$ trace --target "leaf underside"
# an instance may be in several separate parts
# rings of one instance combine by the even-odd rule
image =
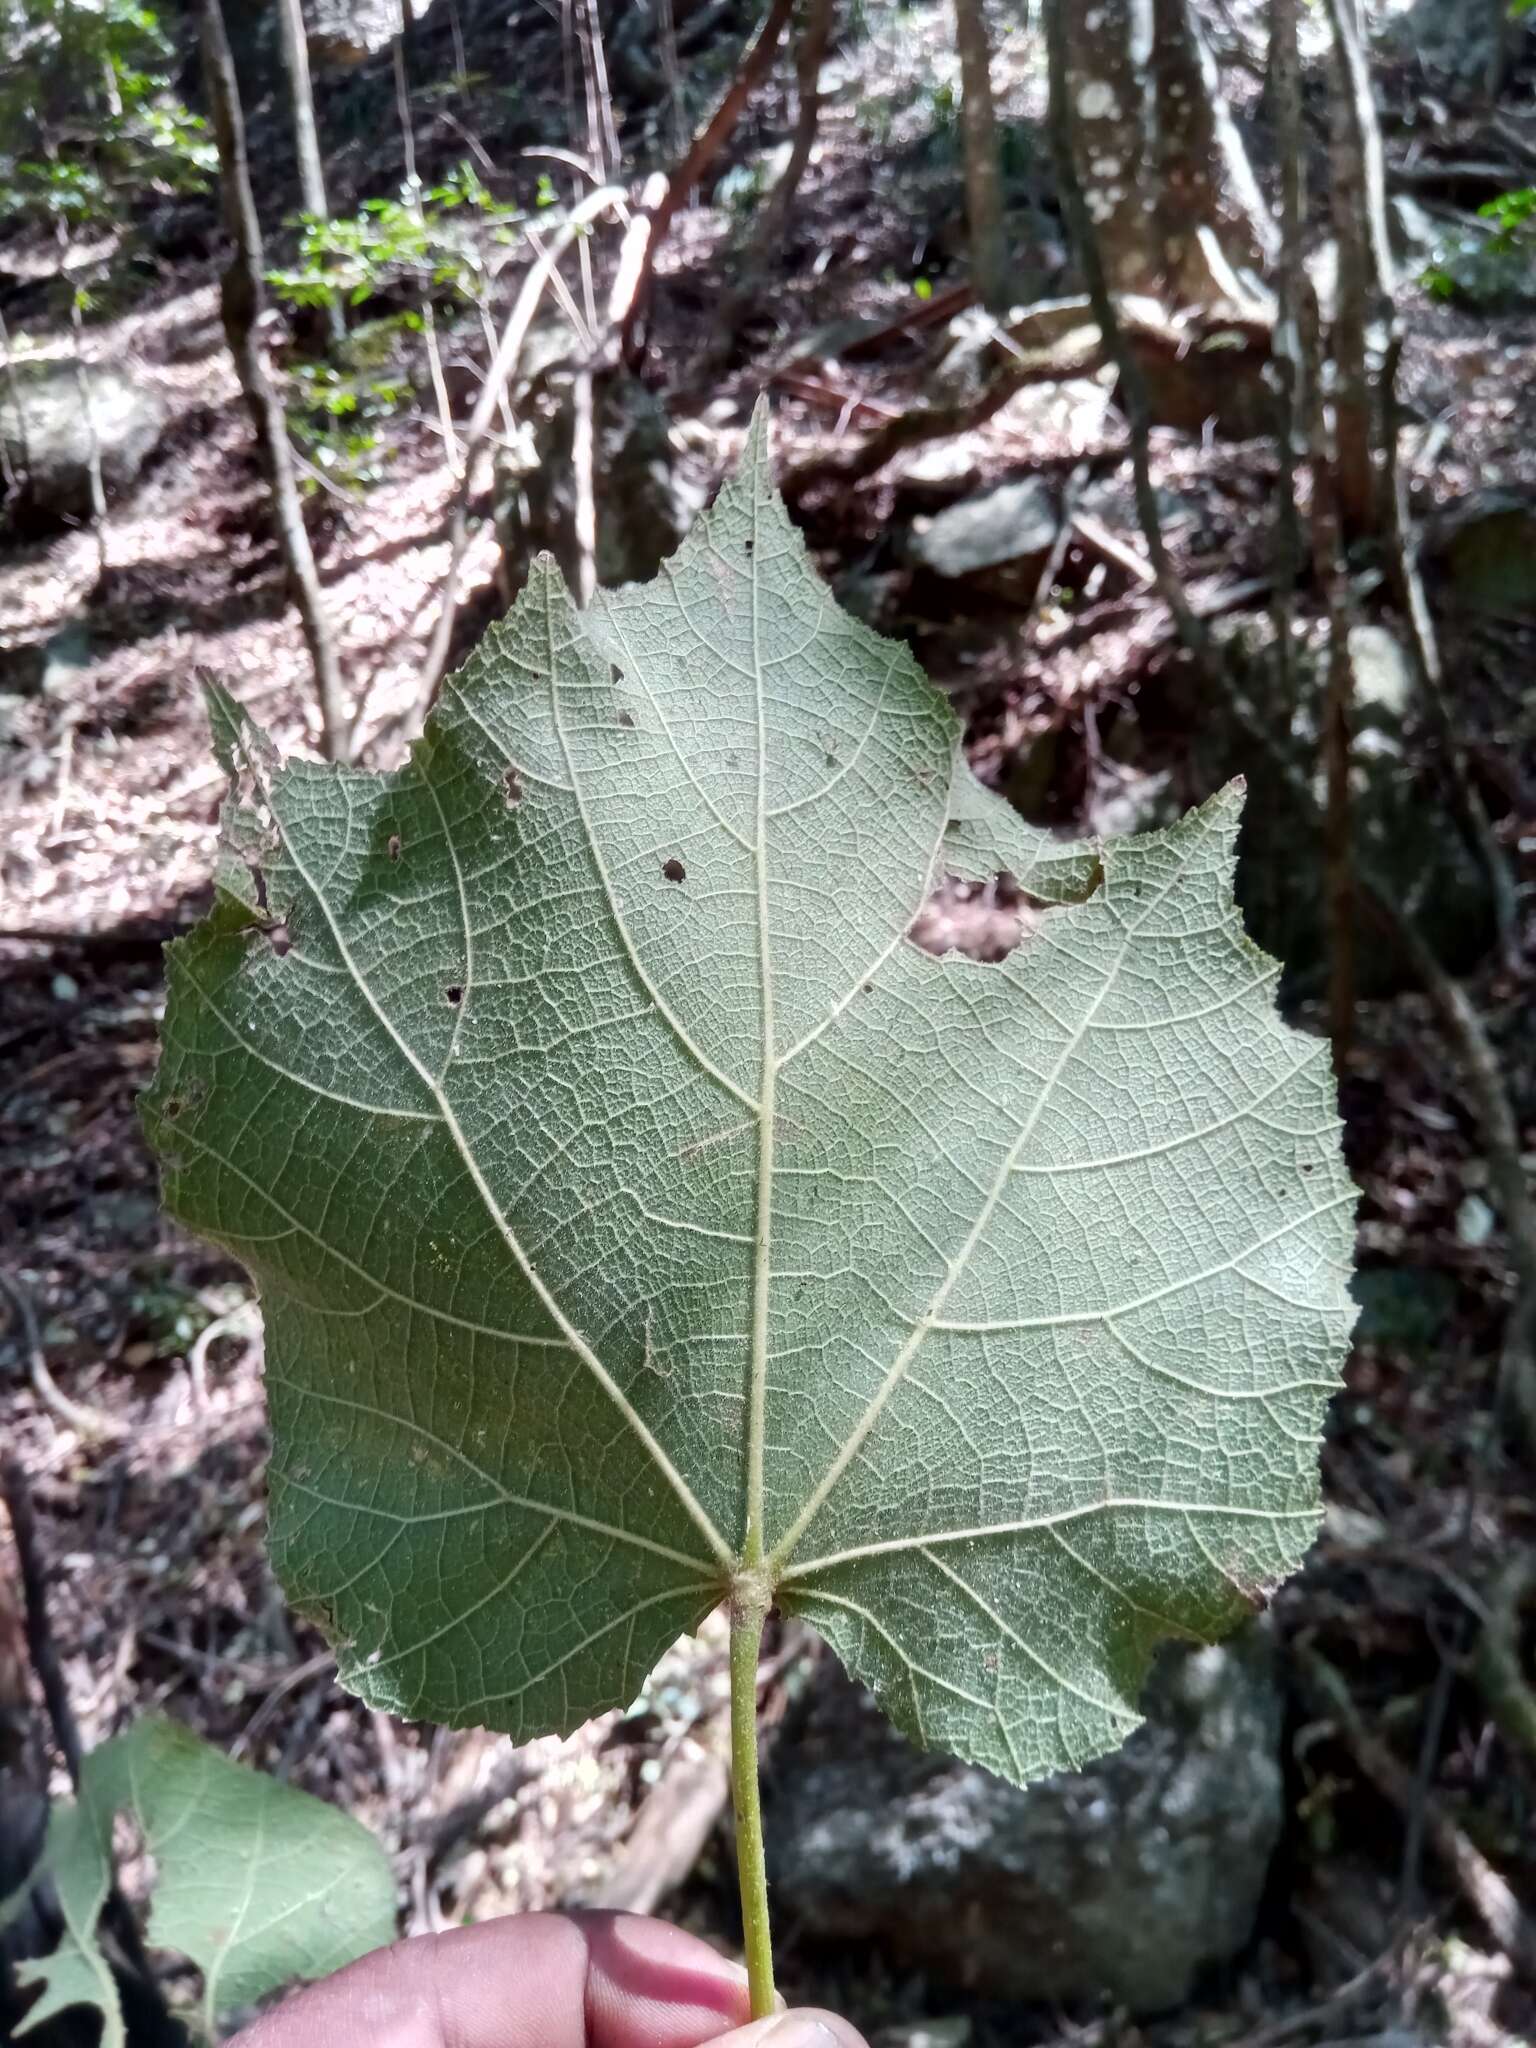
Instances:
[[[1272,1007],[1273,965],[1244,936],[1230,889],[1241,792],[1230,788],[1168,832],[1093,848],[1035,834],[969,775],[954,717],[905,652],[837,610],[774,496],[763,416],[736,478],[654,583],[602,594],[580,615],[548,565],[447,689],[408,765],[388,776],[280,761],[226,696],[213,709],[233,787],[215,913],[171,954],[163,1065],[144,1107],[174,1213],[248,1263],[266,1308],[274,1552],[291,1595],[337,1642],[343,1681],[382,1708],[532,1736],[630,1699],[661,1652],[761,1560],[781,1608],[810,1618],[906,1731],[1022,1781],[1088,1759],[1123,1740],[1157,1638],[1221,1634],[1299,1561],[1317,1521],[1316,1440],[1354,1312],[1346,1288],[1354,1194],[1340,1160],[1328,1049],[1285,1028]],[[1048,909],[1003,964],[921,953],[906,932],[938,876],[1008,870]]]
[[[157,1876],[148,1934],[151,1944],[188,1956],[204,1974],[204,2014],[211,2034],[218,2015],[242,2009],[287,1980],[323,1976],[391,1938],[394,1930],[394,1888],[389,1863],[366,1829],[322,1801],[232,1763],[173,1722],[151,1717],[97,1748],[86,1759],[77,1801],[53,1808],[42,1863],[60,1906],[65,1931],[51,1956],[18,1965],[19,1982],[43,1987],[16,2030],[19,2036],[71,2005],[91,2004],[103,2013],[103,2048],[121,2048],[125,2035],[116,1984],[96,1937],[111,1881],[113,1818],[126,1813],[137,1827]]]

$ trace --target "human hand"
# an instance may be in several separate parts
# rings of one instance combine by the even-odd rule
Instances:
[[[682,1930],[639,1915],[596,1913],[516,1915],[380,1949],[301,1992],[242,2032],[230,2048],[701,2048],[865,2048],[860,2035],[842,2019],[822,2011],[787,2012],[751,2024],[746,1973]]]

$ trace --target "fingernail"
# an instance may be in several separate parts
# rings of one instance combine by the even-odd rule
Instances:
[[[844,2048],[832,2029],[808,2014],[794,2012],[762,2022],[763,2030],[753,2048],[798,2048]]]

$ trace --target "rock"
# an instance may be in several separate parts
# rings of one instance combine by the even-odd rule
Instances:
[[[1078,508],[1133,545],[1145,546],[1136,500],[1134,483],[1127,468],[1110,475],[1091,478],[1082,489],[1076,501]],[[1196,524],[1205,514],[1200,501],[1161,484],[1154,489],[1165,537]]]
[[[1354,677],[1356,721],[1400,731],[1411,712],[1418,683],[1407,652],[1391,631],[1376,624],[1358,624],[1349,629],[1349,647]]]
[[[91,663],[90,631],[82,619],[71,620],[46,639],[0,645],[0,693],[14,702],[43,693],[66,699]]]
[[[913,521],[907,550],[915,566],[947,580],[972,580],[997,595],[1028,603],[1057,534],[1059,514],[1054,494],[1042,478],[1025,477],[970,495],[932,517]]]
[[[955,316],[945,331],[945,346],[932,372],[931,384],[940,399],[966,404],[978,398],[996,370],[1001,366],[1002,347],[998,339],[999,323],[985,309],[972,307]]]
[[[665,406],[638,379],[621,370],[597,374],[593,383],[594,499],[596,518],[595,572],[599,584],[609,586],[649,579],[683,538],[707,498],[705,485],[685,464]],[[577,566],[572,448],[575,415],[573,374],[558,363],[543,375],[538,393],[543,414],[521,459],[504,454],[498,468],[496,520],[512,585],[520,585],[533,554],[549,548],[574,586]]]
[[[1502,23],[1495,9],[1468,6],[1465,0],[1412,0],[1410,5],[1377,12],[1374,33],[1375,48],[1382,59],[1411,67],[1414,78],[1455,96],[1484,94],[1498,54],[1497,35],[1504,34],[1506,51],[1512,54],[1525,30],[1525,23]]]
[[[1450,602],[1468,611],[1505,617],[1536,616],[1536,499],[1513,492],[1487,491],[1443,508],[1425,536],[1422,553],[1426,569],[1443,579]]]
[[[20,487],[5,509],[9,521],[21,530],[48,530],[90,516],[90,464],[92,429],[99,447],[104,484],[109,498],[132,484],[164,431],[167,415],[158,395],[121,370],[96,365],[79,370],[72,360],[51,359],[17,363],[14,386],[9,374],[0,379],[0,440]],[[89,418],[82,400],[81,378],[89,398]]]
[[[1269,1632],[1256,1626],[1215,1649],[1165,1648],[1146,1691],[1147,1722],[1120,1752],[1084,1770],[1021,1790],[951,1758],[915,1750],[828,1659],[805,1723],[776,1753],[768,1781],[770,1876],[780,1908],[816,1940],[875,1942],[901,1963],[981,1996],[1031,2000],[1111,2000],[1144,2015],[1182,2002],[1201,1967],[1236,1955],[1249,1938],[1284,1811],[1280,1747],[1281,1701]]]
[[[1244,440],[1274,434],[1275,396],[1267,375],[1271,355],[1266,330],[1260,321],[1172,320],[1154,301],[1128,298],[1121,305],[1126,337],[1142,372],[1151,422],[1202,439],[1209,431],[1229,439]]]
[[[978,484],[980,473],[980,449],[963,438],[931,441],[887,466],[886,475],[904,504],[929,510],[946,506]]]
[[[1029,384],[1020,389],[996,415],[996,426],[1032,436],[1064,440],[1075,451],[1097,441],[1104,433],[1111,400],[1108,386],[1089,377],[1074,377],[1051,383]]]
[[[1450,972],[1464,973],[1483,955],[1494,935],[1487,874],[1445,812],[1443,791],[1423,782],[1409,755],[1408,732],[1423,721],[1415,669],[1401,643],[1383,627],[1361,624],[1350,633],[1360,698],[1352,780],[1352,824],[1359,853],[1400,902],[1412,904],[1419,929]],[[1283,963],[1291,997],[1321,988],[1328,954],[1321,847],[1315,816],[1301,816],[1269,754],[1245,721],[1184,678],[1168,680],[1163,702],[1142,701],[1136,711],[1174,741],[1187,770],[1179,779],[1186,802],[1244,774],[1248,781],[1236,889],[1251,937]],[[1262,715],[1275,690],[1272,623],[1263,616],[1236,614],[1217,623],[1216,634],[1242,694]],[[1323,716],[1325,656],[1320,640],[1298,649],[1297,702],[1291,721],[1292,757],[1322,803],[1319,735]],[[1362,913],[1356,925],[1356,979],[1362,996],[1384,996],[1416,981],[1380,922]],[[1426,830],[1426,809],[1440,820],[1437,829]]]
[[[967,403],[977,398],[996,372],[1020,354],[1031,357],[1060,354],[1064,376],[1075,375],[1098,350],[1099,332],[1086,297],[1039,301],[1012,313],[1004,324],[980,308],[970,308],[954,317],[946,330],[946,345],[931,375],[934,388],[948,401]]]
[[[1349,629],[1349,645],[1355,685],[1353,753],[1368,777],[1372,760],[1380,755],[1387,762],[1401,762],[1404,728],[1414,709],[1418,681],[1407,651],[1389,630],[1373,624],[1358,624]]]

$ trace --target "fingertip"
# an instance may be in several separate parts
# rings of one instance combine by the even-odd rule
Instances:
[[[588,1950],[587,2018],[589,2048],[692,2048],[742,2027],[751,2018],[747,1972],[694,1935],[665,1922],[633,1914],[592,1913],[577,1916]]]
[[[823,2009],[807,2008],[781,2012],[752,2023],[718,2039],[712,2048],[866,2048],[863,2038],[842,2016]]]

